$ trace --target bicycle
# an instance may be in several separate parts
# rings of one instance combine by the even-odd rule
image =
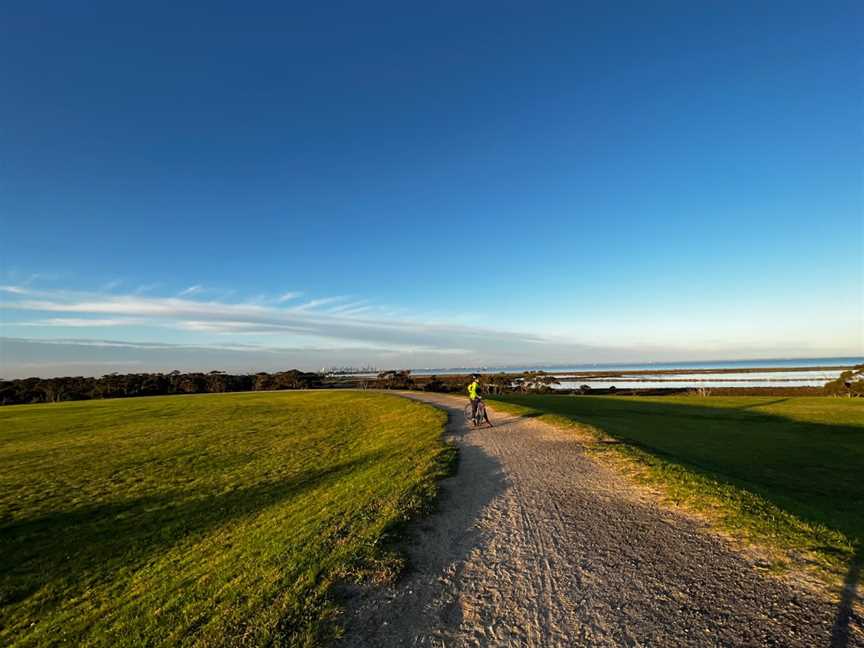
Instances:
[[[482,398],[478,398],[476,410],[474,412],[470,400],[464,409],[464,414],[466,423],[470,423],[473,427],[477,427],[481,425],[485,422],[489,427],[493,427],[488,415],[488,413],[484,402]]]

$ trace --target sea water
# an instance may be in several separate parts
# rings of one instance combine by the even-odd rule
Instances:
[[[496,373],[502,371],[513,373],[541,370],[558,378],[561,383],[555,387],[562,389],[574,389],[584,384],[603,389],[613,385],[623,388],[746,387],[821,386],[839,376],[844,367],[864,364],[864,358],[859,357],[740,360],[722,360],[679,362],[614,364],[584,364],[548,366],[487,368],[481,367],[414,370],[415,374],[427,375],[432,374]],[[593,377],[581,375],[588,372],[696,370],[725,369],[753,369],[787,369],[786,371],[701,373],[697,374],[633,374],[610,377]],[[832,369],[807,369],[807,367],[836,367]]]

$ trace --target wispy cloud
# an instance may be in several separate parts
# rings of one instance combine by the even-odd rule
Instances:
[[[0,285],[0,291],[15,294],[28,294],[30,291],[25,288],[19,286],[7,285]]]
[[[129,326],[144,323],[146,320],[125,318],[114,319],[82,318],[50,318],[26,322],[19,322],[18,325],[31,326],[63,327],[80,328],[92,327],[95,328],[106,327]]]
[[[100,290],[104,292],[108,292],[112,291],[117,288],[123,284],[123,280],[119,279],[115,279],[105,283],[101,286]]]
[[[293,311],[297,312],[308,311],[330,304],[346,300],[346,298],[342,296],[337,296],[335,297],[331,297],[314,299],[292,308]]]
[[[327,309],[327,312],[332,314],[343,313],[360,309],[371,310],[372,306],[368,306],[369,302],[368,300],[360,300],[358,301],[354,301],[343,304]]]
[[[226,321],[186,320],[176,323],[177,328],[184,330],[191,331],[218,333],[246,334],[275,333],[297,333],[311,335],[316,334],[315,327],[289,323],[268,323],[244,321]]]
[[[203,286],[199,285],[192,285],[178,293],[178,297],[190,296],[196,294],[198,294],[204,291]]]
[[[343,317],[347,317],[349,318],[358,316],[362,314],[367,314],[374,310],[374,307],[366,305],[354,308],[347,309],[339,312]]]
[[[399,318],[388,317],[366,300],[349,300],[344,296],[320,297],[292,307],[263,303],[229,303],[213,300],[207,301],[185,297],[161,297],[131,294],[125,295],[43,291],[15,295],[12,301],[0,303],[1,308],[18,311],[66,314],[70,316],[42,319],[47,326],[78,328],[86,326],[120,326],[134,321],[138,325],[223,336],[265,334],[269,337],[281,333],[293,339],[329,340],[329,345],[374,345],[381,348],[460,349],[489,350],[506,346],[545,343],[544,339],[533,334],[466,327],[455,324],[422,322],[404,316]]]
[[[302,296],[303,292],[285,292],[276,298],[276,303],[282,303],[296,299]]]

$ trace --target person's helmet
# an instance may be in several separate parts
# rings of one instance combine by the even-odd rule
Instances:
[[[474,375],[473,373],[471,377],[476,380],[479,380],[481,376],[480,375],[480,374],[475,373]]]

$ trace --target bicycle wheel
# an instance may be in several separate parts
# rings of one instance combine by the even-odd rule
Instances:
[[[472,405],[470,401],[464,408],[464,415],[466,423],[473,423],[472,409]]]
[[[481,425],[486,422],[489,422],[486,408],[485,403],[481,401],[477,409],[476,421],[476,425]]]

